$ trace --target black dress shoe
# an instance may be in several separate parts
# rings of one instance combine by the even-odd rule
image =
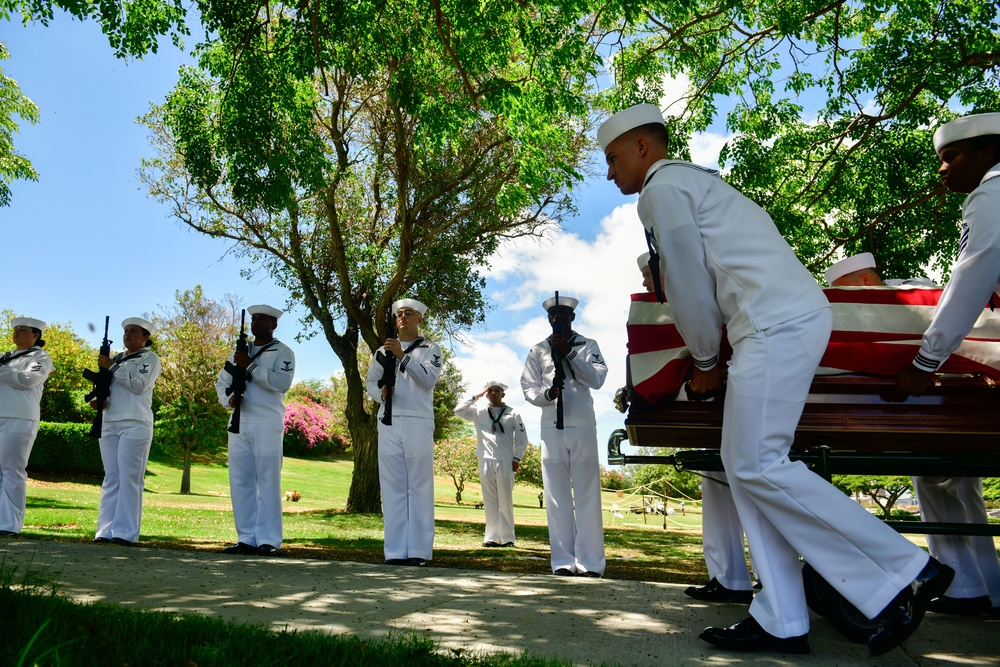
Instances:
[[[279,549],[269,544],[263,544],[258,546],[256,550],[259,555],[264,556],[272,556],[278,553]]]
[[[955,575],[954,570],[931,557],[927,564],[913,582],[901,591],[877,617],[878,628],[869,639],[869,649],[872,656],[881,655],[896,647],[912,635],[919,625],[932,600],[943,595],[950,585]]]
[[[110,543],[111,539],[105,537],[97,536],[92,541],[93,543],[102,544]]]
[[[684,591],[686,595],[699,600],[714,602],[746,604],[748,605],[752,602],[753,596],[753,590],[747,590],[743,591],[729,589],[725,587],[714,578],[707,584],[700,587],[691,586]]]
[[[582,577],[595,578],[600,578],[603,576],[597,572],[591,571],[586,571],[577,573],[576,572],[576,576]]]
[[[559,576],[570,576],[568,577],[576,576],[575,572],[567,568],[557,568],[553,573],[554,575]]]
[[[930,601],[928,607],[928,611],[937,613],[972,616],[989,614],[993,609],[991,601],[988,596],[983,596],[971,598],[955,598],[942,595]]]
[[[807,634],[794,637],[780,638],[767,633],[752,616],[728,628],[706,627],[698,637],[709,643],[724,649],[743,652],[769,652],[791,654],[806,654],[810,652]]]
[[[511,548],[515,547],[515,543],[513,542],[506,542],[499,546],[503,548]]]
[[[227,554],[245,555],[258,554],[258,548],[242,542],[239,542],[235,544],[228,546],[222,550],[222,553]]]
[[[134,543],[131,541],[126,540],[122,538],[114,537],[109,541],[113,544],[120,546],[132,546]]]
[[[4,530],[0,530],[0,537],[14,537],[18,535],[18,533],[12,531]]]
[[[387,565],[398,566],[402,566],[409,565],[408,559],[388,559],[383,562]]]
[[[482,546],[488,548],[497,548],[501,546],[500,544],[494,541],[485,541]]]
[[[423,566],[427,565],[427,560],[422,558],[416,557],[406,559],[406,564],[410,566]]]

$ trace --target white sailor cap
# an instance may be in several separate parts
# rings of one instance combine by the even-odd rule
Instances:
[[[509,387],[505,384],[495,380],[491,380],[486,382],[484,386],[484,390],[487,390],[492,387],[496,387],[500,388],[504,393]]]
[[[11,319],[11,327],[24,326],[40,330],[43,330],[47,325],[45,322],[38,319],[27,317],[19,317]]]
[[[602,123],[598,130],[597,138],[601,146],[602,151],[606,150],[608,145],[621,135],[633,129],[648,124],[655,123],[664,124],[664,119],[658,106],[653,104],[638,104],[615,114]]]
[[[259,314],[269,316],[276,319],[280,318],[283,314],[283,311],[277,309],[265,304],[251,305],[246,310],[251,315]]]
[[[414,310],[419,313],[423,318],[428,308],[426,305],[414,299],[408,298],[395,301],[392,305],[392,312],[397,313],[402,308],[409,308]]]
[[[840,278],[848,274],[865,269],[870,268],[874,269],[876,265],[875,259],[872,253],[865,252],[845,258],[831,265],[824,274],[825,280],[831,285]]]
[[[151,322],[143,318],[137,317],[130,317],[122,321],[122,325],[123,329],[130,325],[136,325],[146,330],[151,335],[155,332],[155,328]]]
[[[559,295],[559,307],[567,307],[573,310],[575,310],[579,303],[579,299],[564,295]],[[543,302],[542,307],[547,312],[551,309],[556,306],[556,298],[553,296]]]
[[[640,270],[647,268],[651,257],[649,252],[646,252],[637,257],[637,263]]]
[[[944,147],[957,141],[983,136],[994,135],[1000,135],[1000,112],[993,113],[973,114],[953,120],[938,128],[933,137],[935,151],[939,156]]]

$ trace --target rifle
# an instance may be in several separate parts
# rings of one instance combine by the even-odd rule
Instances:
[[[88,402],[96,400],[97,412],[88,435],[93,438],[100,439],[103,426],[103,415],[106,403],[109,397],[112,377],[110,370],[99,367],[96,372],[89,369],[83,369],[83,377],[93,383],[92,389],[83,399]],[[108,335],[110,317],[106,315],[104,334],[99,354],[110,357],[111,342]]]
[[[552,388],[564,389],[566,375],[563,363],[564,359],[563,353],[552,345],[551,351],[555,368],[555,373]],[[556,400],[556,428],[561,430],[564,428],[563,405],[563,398],[561,390]],[[558,309],[557,316],[552,323],[552,329],[553,335],[565,336],[562,323],[558,316]],[[554,308],[559,309],[559,292],[555,291],[555,304]]]
[[[227,360],[224,368],[232,376],[232,382],[225,392],[227,396],[235,396],[234,410],[227,430],[232,433],[239,434],[240,428],[241,406],[247,383],[246,370],[238,365]],[[236,352],[248,353],[247,335],[245,329],[245,316],[246,312],[244,308],[241,313],[241,325],[240,334],[236,344]]]
[[[376,353],[376,359],[383,369],[383,374],[377,385],[380,388],[385,388],[384,414],[381,420],[384,425],[392,425],[392,405],[394,388],[396,383],[397,359],[392,353],[381,352],[381,356]],[[386,339],[397,337],[394,323],[395,319],[390,307],[386,330]]]

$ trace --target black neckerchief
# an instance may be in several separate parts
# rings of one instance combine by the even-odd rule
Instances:
[[[492,411],[492,406],[487,406],[488,415],[492,423],[492,432],[495,433],[498,426],[501,433],[506,433],[500,421],[503,415],[508,406],[502,405],[499,413],[495,418]]]

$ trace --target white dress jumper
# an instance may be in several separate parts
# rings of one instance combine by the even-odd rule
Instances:
[[[39,426],[41,397],[45,380],[53,370],[53,364],[49,355],[37,346],[24,351],[12,351],[0,356],[0,438],[0,530],[19,534],[23,527],[26,502],[26,467]]]

